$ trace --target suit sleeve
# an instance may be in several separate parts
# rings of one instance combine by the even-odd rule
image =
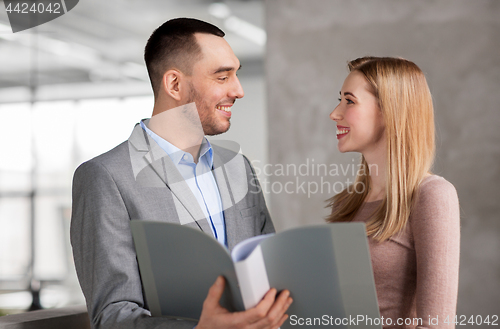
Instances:
[[[152,317],[145,304],[137,261],[131,233],[129,215],[119,190],[112,176],[102,164],[91,161],[82,165],[76,170],[73,181],[73,199],[71,225],[70,233],[76,270],[86,301],[92,328],[106,329],[111,328],[136,328],[140,329],[153,328],[193,328],[196,322]]]
[[[443,179],[424,184],[417,200],[417,207],[411,223],[416,252],[417,268],[416,305],[417,317],[422,319],[423,326],[417,328],[454,328],[458,288],[460,237],[460,219],[458,199],[456,191],[452,184]],[[428,319],[438,319],[430,323]]]

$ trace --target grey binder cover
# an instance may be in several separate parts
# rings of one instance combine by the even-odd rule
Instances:
[[[227,282],[226,288],[220,302],[221,305],[231,311],[244,310],[233,263],[227,250],[216,240],[199,230],[177,224],[161,222],[132,220],[131,227],[138,260],[142,283],[148,306],[153,316],[172,316],[177,318],[196,319],[200,317],[203,303],[211,286],[219,275],[223,275]]]
[[[292,314],[297,319],[341,319],[360,316],[379,319],[379,313],[364,223],[336,223],[297,228],[282,232],[260,242],[270,286],[280,290],[289,289],[294,300],[287,313],[290,317],[280,328],[293,328],[298,326],[291,323]],[[137,253],[141,275],[147,302],[153,316],[172,316],[178,318],[199,319],[203,302],[211,286],[218,275],[223,275],[228,282],[220,304],[231,311],[244,310],[243,304],[233,263],[227,250],[207,234],[192,228],[170,223],[146,221],[130,221]],[[381,326],[367,325],[363,322],[356,325],[339,325],[334,327],[343,328],[381,328]],[[316,322],[314,326],[301,325],[300,328],[324,327],[324,323]]]

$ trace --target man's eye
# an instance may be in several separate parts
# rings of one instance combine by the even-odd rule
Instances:
[[[218,80],[223,81],[227,80],[229,78],[227,77],[221,77],[219,78],[218,79]]]

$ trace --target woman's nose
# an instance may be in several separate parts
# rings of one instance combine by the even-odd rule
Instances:
[[[336,121],[338,121],[342,119],[342,114],[340,108],[340,103],[330,114],[330,116],[331,120]]]

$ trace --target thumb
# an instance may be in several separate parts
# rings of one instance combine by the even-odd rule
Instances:
[[[225,280],[222,276],[218,276],[214,284],[210,287],[205,303],[209,305],[206,306],[211,306],[213,307],[217,305],[219,305],[219,301],[223,293]]]

